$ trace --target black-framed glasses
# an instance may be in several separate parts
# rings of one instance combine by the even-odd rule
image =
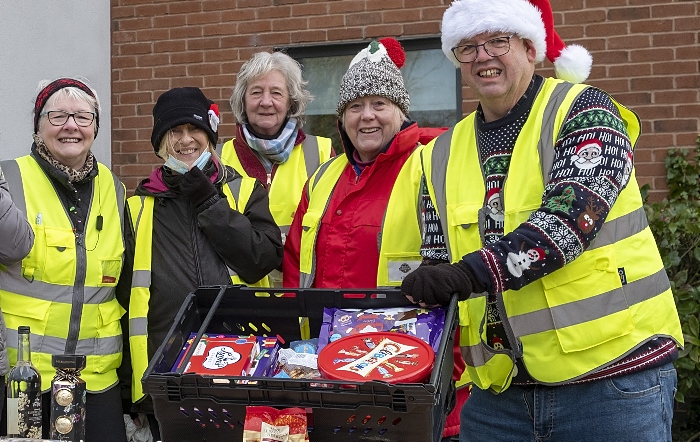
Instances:
[[[489,40],[482,44],[475,45],[471,44],[462,45],[454,47],[451,49],[456,59],[461,63],[470,63],[476,60],[478,56],[478,48],[482,47],[487,54],[492,57],[498,57],[504,55],[509,52],[510,46],[510,40],[514,35],[498,37]]]
[[[61,126],[65,125],[70,117],[72,117],[77,125],[83,127],[87,127],[91,125],[95,118],[95,113],[91,112],[77,112],[71,113],[63,111],[49,111],[42,114],[47,115],[48,122],[55,126]]]

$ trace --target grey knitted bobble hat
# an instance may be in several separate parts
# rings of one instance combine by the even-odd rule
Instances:
[[[409,95],[405,87],[402,75],[399,70],[405,60],[405,54],[398,41],[392,38],[385,38],[378,41],[372,41],[369,46],[358,53],[351,62],[341,81],[337,109],[337,116],[341,117],[348,103],[359,98],[373,95],[386,97],[399,107],[404,114],[408,114],[410,103]]]

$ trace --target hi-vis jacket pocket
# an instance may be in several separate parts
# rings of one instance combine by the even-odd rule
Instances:
[[[39,231],[35,231],[35,243],[34,248],[39,248],[43,249],[43,259],[37,261],[37,270],[39,270],[40,279],[48,283],[63,285],[73,285],[76,271],[76,240],[74,232],[70,229],[66,229],[50,227],[44,227],[36,230],[43,230],[43,236]]]
[[[116,286],[122,269],[122,260],[120,256],[116,258],[100,258],[99,260],[101,271],[101,280],[98,284],[98,286],[107,287],[111,287]]]
[[[588,349],[632,332],[634,327],[629,307],[612,252],[607,246],[599,249],[589,250],[568,265],[542,279],[546,300],[552,317],[554,328],[561,350],[565,353],[580,351]]]

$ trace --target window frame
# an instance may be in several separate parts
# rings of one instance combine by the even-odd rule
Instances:
[[[304,59],[315,58],[324,58],[348,56],[352,57],[365,48],[374,39],[367,39],[345,42],[327,42],[313,43],[290,46],[277,46],[272,48],[274,52],[283,52],[299,62]],[[439,36],[424,36],[420,37],[397,38],[406,53],[417,51],[438,49],[442,53],[442,43]],[[461,120],[463,115],[462,106],[462,79],[459,68],[454,67],[454,87],[455,93],[454,110],[456,117],[454,122],[444,124],[449,127]],[[342,147],[336,134],[332,133],[333,147],[338,154],[342,153]]]
[[[373,39],[361,40],[362,41],[320,43],[290,46],[277,46],[272,49],[276,52],[280,51],[285,53],[297,61],[306,58],[316,58],[355,55],[370,43]],[[442,49],[440,36],[431,36],[428,37],[397,38],[406,53],[413,51],[433,49]],[[459,69],[455,68],[455,109],[459,115],[462,115],[462,92],[461,77]]]

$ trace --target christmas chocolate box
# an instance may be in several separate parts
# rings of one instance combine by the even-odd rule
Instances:
[[[273,337],[243,336],[231,335],[215,335],[203,334],[196,346],[190,359],[184,369],[182,373],[195,373],[205,375],[228,376],[249,376],[262,377],[267,376],[273,367],[279,346],[278,340]],[[196,334],[192,333],[183,348],[173,368],[175,372],[182,364],[189,348],[194,342]]]
[[[408,334],[393,332],[370,332],[368,333],[350,335],[339,339],[325,346],[318,355],[318,369],[325,378],[335,380],[359,381],[378,380],[390,383],[420,383],[429,377],[434,364],[434,351],[429,345],[419,338]]]

